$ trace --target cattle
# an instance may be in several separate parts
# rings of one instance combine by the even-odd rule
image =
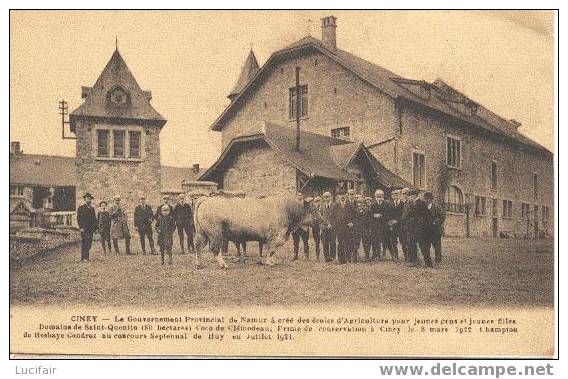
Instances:
[[[211,249],[218,262],[220,268],[224,269],[228,267],[220,253],[224,241],[242,241],[253,240],[262,241],[267,255],[265,264],[270,265],[275,265],[274,255],[276,250],[286,242],[291,232],[301,227],[306,228],[311,222],[311,213],[308,204],[299,201],[294,198],[279,197],[253,198],[228,198],[215,196],[201,199],[195,204],[194,218],[196,230],[196,266],[199,266],[199,253],[208,241]]]

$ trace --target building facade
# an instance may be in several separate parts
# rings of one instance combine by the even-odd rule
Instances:
[[[118,51],[116,50],[93,87],[82,87],[82,96],[85,102],[70,114],[70,126],[76,137],[76,161],[77,199],[81,198],[85,192],[90,192],[98,199],[111,199],[115,195],[120,195],[125,208],[133,210],[143,193],[150,204],[160,204],[161,192],[160,133],[166,121],[150,104],[151,92],[142,90]]]
[[[235,87],[230,95],[231,102],[210,128],[222,133],[223,148],[240,136],[254,134],[268,121],[295,127],[296,93],[300,94],[301,129],[362,143],[386,168],[418,188],[432,191],[439,202],[444,204],[447,212],[446,235],[459,236],[534,238],[553,235],[554,178],[553,157],[551,152],[523,135],[517,130],[520,124],[514,120],[506,120],[482,106],[440,80],[433,83],[403,78],[390,71],[338,48],[336,44],[337,19],[332,16],[322,20],[322,41],[308,36],[272,54],[260,69],[246,63]],[[296,89],[296,73],[299,67],[300,89]],[[242,77],[249,77],[249,81],[243,84]]]

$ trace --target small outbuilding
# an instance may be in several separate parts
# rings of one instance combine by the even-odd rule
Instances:
[[[199,177],[199,180],[216,182],[220,190],[239,191],[249,194],[261,196],[277,194],[292,194],[298,191],[311,196],[327,191],[335,193],[353,189],[362,194],[369,194],[378,188],[384,189],[409,186],[408,182],[384,167],[367,149],[362,143],[353,142],[306,131],[300,131],[300,149],[296,151],[296,132],[294,128],[271,122],[264,122],[262,129],[257,133],[235,137],[226,147],[217,161]]]

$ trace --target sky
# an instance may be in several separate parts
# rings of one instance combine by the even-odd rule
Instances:
[[[554,151],[554,13],[544,11],[271,11],[10,11],[10,141],[21,141],[24,153],[75,156],[75,140],[61,140],[61,117],[58,113],[58,101],[65,98],[71,111],[81,104],[81,86],[92,86],[115,50],[116,38],[119,51],[142,88],[152,91],[152,104],[168,121],[161,133],[161,159],[163,165],[190,167],[194,162],[209,167],[220,155],[220,134],[208,129],[229,102],[227,97],[252,46],[261,67],[273,52],[309,34],[321,39],[320,18],[333,14],[337,17],[337,46],[407,78],[430,81],[440,78],[481,104],[507,119],[514,118],[522,123],[521,132],[549,149]]]

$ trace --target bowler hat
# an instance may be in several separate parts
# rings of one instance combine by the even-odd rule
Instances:
[[[106,201],[102,200],[101,202],[100,200],[99,206],[102,206],[102,204],[108,205],[108,203]]]
[[[83,199],[88,198],[86,197],[93,199],[94,197],[88,192],[86,192],[83,197]]]

